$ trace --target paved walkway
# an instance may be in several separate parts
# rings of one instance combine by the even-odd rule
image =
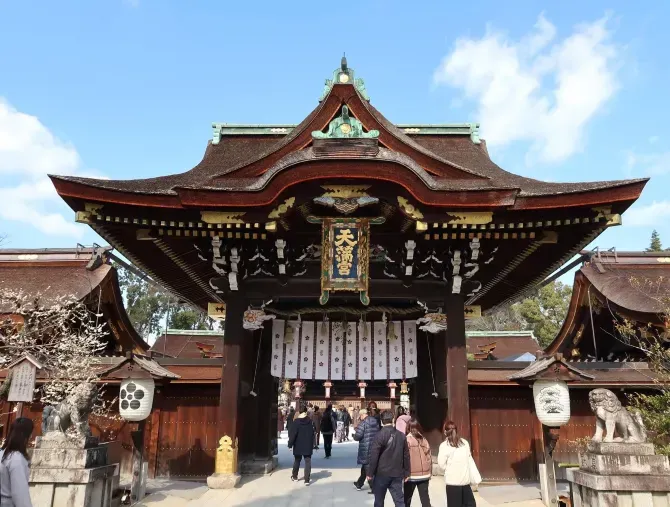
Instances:
[[[148,486],[149,495],[139,504],[148,507],[232,507],[236,506],[253,507],[305,507],[309,506],[322,507],[353,507],[373,505],[373,495],[368,494],[367,485],[361,493],[353,488],[353,482],[358,476],[359,470],[356,466],[357,443],[352,442],[333,445],[333,458],[326,460],[322,449],[316,452],[312,461],[312,484],[307,488],[302,481],[295,483],[290,480],[292,456],[286,446],[286,439],[281,439],[279,446],[279,469],[270,475],[244,478],[239,487],[233,490],[210,490],[202,483],[161,480],[151,481]],[[445,505],[444,483],[442,477],[434,477],[430,484],[430,492],[432,507],[441,507]],[[476,494],[478,507],[489,507],[500,502],[495,502],[496,495]],[[518,499],[526,501],[505,504],[506,506],[523,507],[542,507],[540,500],[528,500],[526,495]],[[416,491],[412,505],[417,507],[421,505]],[[392,506],[391,497],[387,495],[385,506]],[[492,502],[484,498],[490,497]]]

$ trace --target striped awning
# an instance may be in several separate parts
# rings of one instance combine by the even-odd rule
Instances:
[[[313,380],[399,380],[417,377],[417,332],[415,320],[384,322],[368,322],[361,325],[355,322],[326,322],[304,321],[300,324],[296,321],[274,320],[272,324],[273,328],[273,352],[271,368],[272,375],[280,378]],[[392,326],[394,332],[388,333],[387,325]],[[286,332],[289,325],[292,331]]]

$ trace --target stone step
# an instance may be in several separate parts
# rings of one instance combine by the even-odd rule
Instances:
[[[670,464],[666,456],[646,455],[629,455],[597,454],[588,452],[579,455],[580,463],[580,470],[605,476],[616,475],[670,475]]]

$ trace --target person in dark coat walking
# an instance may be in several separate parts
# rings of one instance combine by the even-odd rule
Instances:
[[[329,404],[323,414],[321,421],[321,432],[323,436],[325,455],[327,459],[331,457],[333,436],[336,426],[331,403]]]
[[[307,407],[304,402],[300,402],[299,413],[298,417],[294,420],[289,432],[288,449],[293,449],[294,461],[291,478],[292,481],[297,481],[299,468],[303,457],[305,462],[304,471],[305,469],[304,479],[305,485],[309,486],[310,482],[311,466],[311,459],[313,450],[314,438],[314,427],[312,419],[307,415]]]
[[[295,416],[295,409],[294,407],[290,407],[286,420],[286,428],[287,432],[289,432]]]
[[[353,439],[359,442],[357,460],[357,464],[361,465],[361,473],[359,479],[353,483],[357,490],[361,491],[367,476],[367,468],[369,461],[369,457],[370,445],[380,428],[375,418],[367,415],[367,410],[363,409],[358,413],[361,420],[356,429]],[[371,480],[368,483],[372,492],[373,486]]]
[[[368,471],[368,481],[374,477],[373,487],[375,498],[374,507],[383,507],[386,493],[390,491],[395,507],[405,507],[403,491],[403,484],[410,478],[410,456],[406,436],[396,429],[393,424],[394,417],[392,411],[384,411],[381,415],[383,427],[376,435],[371,443]]]

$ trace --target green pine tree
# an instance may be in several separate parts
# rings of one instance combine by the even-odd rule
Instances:
[[[662,245],[659,234],[656,230],[653,230],[651,236],[650,242],[650,246],[644,250],[650,252],[658,252],[663,251]]]

